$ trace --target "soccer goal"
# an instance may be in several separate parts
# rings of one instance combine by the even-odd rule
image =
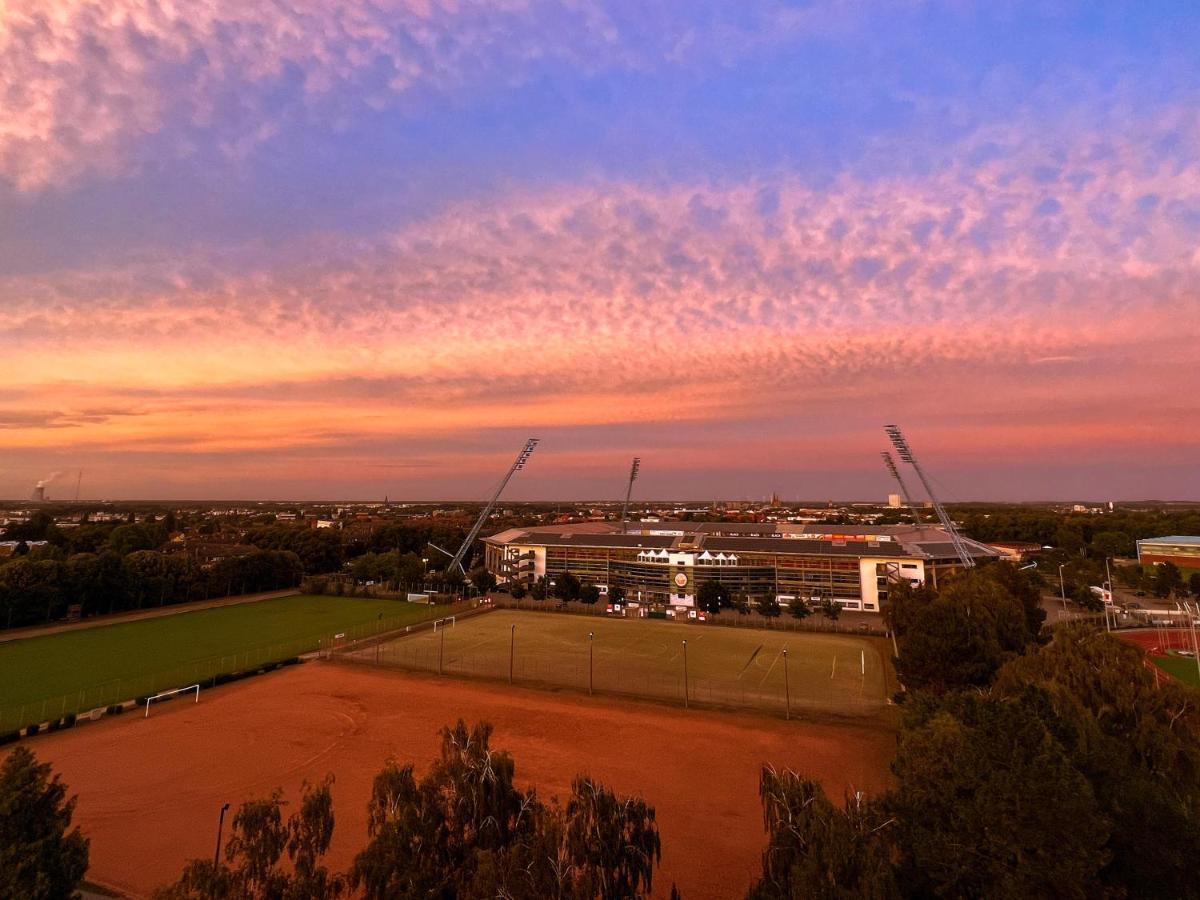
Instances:
[[[148,717],[151,704],[158,701],[167,699],[177,695],[184,694],[195,691],[195,702],[198,703],[199,699],[200,684],[190,686],[161,692],[152,696],[147,698],[144,718]]]
[[[456,617],[452,616],[441,619],[435,620],[433,627],[434,633],[438,632],[439,627],[444,628],[448,626],[450,627],[454,627],[456,622]]]

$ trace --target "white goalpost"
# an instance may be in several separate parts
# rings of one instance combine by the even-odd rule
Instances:
[[[156,701],[188,692],[195,691],[195,703],[198,703],[199,697],[200,685],[197,684],[186,687],[160,692],[152,696],[147,698],[144,718],[148,717],[151,704]]]
[[[435,634],[438,630],[439,626],[444,629],[448,624],[450,627],[454,627],[456,623],[456,616],[451,616],[441,619],[435,620],[433,624],[433,630]]]

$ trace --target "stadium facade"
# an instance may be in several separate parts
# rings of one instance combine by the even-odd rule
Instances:
[[[937,579],[963,567],[946,530],[928,525],[862,526],[768,523],[638,522],[623,527],[618,523],[590,523],[514,528],[484,539],[486,568],[503,584],[571,573],[585,582],[597,584],[605,595],[611,586],[621,586],[628,601],[678,608],[693,608],[699,584],[710,580],[722,583],[732,594],[753,601],[774,597],[782,603],[798,598],[813,602],[832,600],[847,609],[880,612],[890,584],[902,578],[914,584]],[[994,548],[964,538],[970,555],[981,560],[1000,556]]]

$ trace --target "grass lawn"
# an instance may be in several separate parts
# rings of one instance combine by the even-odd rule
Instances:
[[[588,690],[590,673],[593,690],[684,702],[684,646],[687,641],[688,701],[784,712],[789,694],[793,711],[808,707],[837,712],[874,713],[887,704],[887,665],[874,640],[851,635],[775,631],[639,619],[603,618],[502,610],[467,618],[437,632],[420,632],[354,654],[362,660],[437,672],[440,659],[443,672],[506,681],[509,675],[511,638],[513,678],[518,683]]]
[[[313,596],[296,596],[204,610],[0,643],[0,733],[67,712],[77,712],[174,687],[199,682],[212,676],[290,657],[316,649],[319,640],[339,632],[366,633],[385,624],[393,626],[421,620],[436,614],[432,607],[390,600]]]
[[[1200,687],[1200,675],[1195,658],[1173,655],[1163,657],[1151,657],[1154,664],[1179,680],[1194,687]]]

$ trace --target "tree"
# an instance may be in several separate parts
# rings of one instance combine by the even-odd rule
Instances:
[[[567,602],[574,601],[579,599],[582,585],[580,581],[576,576],[569,572],[564,572],[556,578],[554,586],[554,594],[557,598]]]
[[[789,614],[794,618],[798,620],[803,620],[812,614],[812,609],[808,602],[802,598],[797,597],[788,602],[788,608]]]
[[[231,835],[225,849],[225,861],[215,866],[211,859],[194,859],[186,865],[179,881],[155,894],[158,900],[332,900],[344,894],[347,885],[346,876],[330,873],[320,862],[331,844],[335,824],[331,794],[332,776],[328,776],[317,786],[305,784],[299,810],[285,821],[281,810],[285,804],[278,789],[265,798],[244,802],[233,818]],[[287,866],[279,865],[286,852]]]
[[[896,822],[890,820],[879,803],[856,796],[847,799],[844,809],[835,809],[818,783],[790,771],[779,772],[767,765],[760,776],[760,792],[769,844],[762,856],[762,878],[749,890],[749,900],[790,900],[798,897],[833,900],[867,897],[883,900],[902,896],[894,872]]]
[[[1003,698],[1019,697],[1033,690],[1044,693],[1056,723],[1053,729],[1077,768],[1087,779],[1099,805],[1112,824],[1099,878],[1117,895],[1172,898],[1195,895],[1193,861],[1200,853],[1200,824],[1195,817],[1195,798],[1200,795],[1200,715],[1193,690],[1172,681],[1160,682],[1145,665],[1141,650],[1098,629],[1078,624],[1056,629],[1054,641],[1007,664],[997,676],[994,691]],[[1156,822],[1153,831],[1143,827],[1146,821]],[[1160,834],[1171,834],[1171,841],[1159,841]]]
[[[913,896],[976,897],[1084,897],[1096,895],[1110,827],[1087,780],[1077,771],[1056,735],[1063,726],[1041,696],[1030,694],[1003,699],[964,692],[917,704],[905,726],[893,768],[899,785],[884,806],[899,822],[902,857],[899,878]]]
[[[1081,532],[1077,528],[1067,524],[1062,524],[1057,530],[1054,537],[1054,544],[1065,553],[1069,555],[1079,555],[1083,550],[1085,545]]]
[[[476,591],[482,595],[489,593],[496,588],[497,581],[495,575],[493,574],[484,567],[478,567],[469,573],[469,578]]]
[[[890,594],[889,620],[899,640],[898,673],[909,690],[928,690],[937,693],[989,684],[1000,666],[1036,641],[1040,632],[1040,616],[1030,616],[1027,606],[1004,584],[1010,576],[995,566],[986,570],[960,574],[936,591],[924,588],[914,590],[899,584]]]
[[[545,600],[548,594],[548,581],[545,575],[536,578],[530,588],[530,595],[534,601],[541,601]]]
[[[1200,598],[1200,572],[1195,572],[1190,575],[1188,582],[1188,589],[1193,598]]]
[[[1183,582],[1181,572],[1176,565],[1168,561],[1155,566],[1155,572],[1153,582],[1153,590],[1156,597],[1165,598],[1170,596],[1172,592],[1182,586]]]
[[[626,598],[626,593],[624,588],[619,585],[609,584],[608,589],[608,599],[610,603],[617,604],[624,603]]]
[[[67,788],[56,775],[51,776],[51,765],[38,763],[33,753],[24,746],[17,746],[0,767],[0,896],[28,900],[56,900],[73,897],[88,868],[89,843],[77,827],[71,828],[76,798],[66,799]]]
[[[584,603],[590,605],[594,604],[599,601],[600,597],[599,587],[594,584],[589,583],[581,586],[578,600]]]
[[[827,599],[822,603],[821,608],[822,614],[831,621],[836,622],[842,611],[842,605],[831,599]]]
[[[700,583],[696,595],[696,601],[700,608],[710,615],[717,615],[722,608],[728,608],[731,604],[731,599],[727,588],[720,582],[713,580],[707,580]]]
[[[911,690],[929,690],[939,693],[958,688],[987,685],[1003,662],[1003,653],[993,630],[987,627],[987,623],[973,619],[969,608],[939,598],[923,607],[909,630],[901,633],[896,668],[902,682]]]
[[[765,617],[774,618],[781,616],[781,607],[776,597],[772,595],[762,599],[758,603],[758,612]]]
[[[1127,533],[1117,531],[1103,531],[1094,535],[1091,542],[1091,552],[1102,558],[1108,557],[1113,558],[1131,556],[1134,552],[1134,543]]]
[[[524,582],[519,580],[511,582],[508,586],[510,595],[515,599],[519,600],[524,598],[528,592]]]
[[[1102,597],[1092,590],[1090,586],[1086,584],[1078,584],[1070,594],[1073,600],[1085,609],[1091,612],[1099,612],[1103,610],[1104,604]]]
[[[576,778],[566,807],[542,804],[534,792],[521,790],[514,784],[515,764],[510,754],[490,749],[491,726],[481,723],[469,728],[461,720],[452,728],[443,729],[441,756],[418,782],[412,765],[390,762],[375,780],[368,809],[368,845],[356,858],[351,873],[351,884],[369,900],[430,897],[599,898],[639,897],[649,893],[661,850],[654,810],[639,799],[619,797],[587,778]]]

